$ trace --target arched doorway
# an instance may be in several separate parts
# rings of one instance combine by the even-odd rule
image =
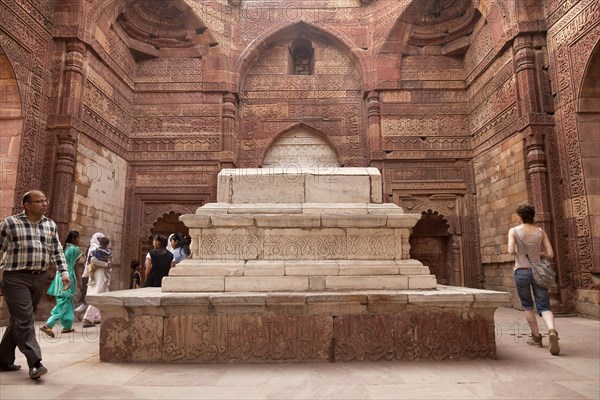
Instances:
[[[162,234],[167,237],[173,233],[182,233],[189,241],[189,228],[184,225],[179,219],[182,214],[173,211],[163,214],[153,225],[148,235],[145,239],[141,239],[140,247],[141,251],[139,260],[144,260],[147,254],[152,248],[152,239],[155,235]]]
[[[431,273],[435,275],[438,284],[448,285],[455,281],[452,270],[450,256],[452,253],[452,239],[449,230],[449,225],[445,219],[436,212],[428,211],[422,213],[421,219],[417,222],[409,239],[410,247],[410,257],[419,261],[425,265],[429,266]]]
[[[579,134],[582,163],[584,178],[585,190],[588,199],[600,198],[600,155],[598,151],[600,144],[600,42],[595,46],[586,69],[583,79],[577,106],[577,122]],[[596,274],[600,273],[600,201],[588,201],[588,215],[592,238],[590,251],[593,256],[593,270]]]
[[[0,93],[3,93],[0,97],[0,156],[2,160],[0,164],[0,219],[12,214],[15,201],[15,195],[17,179],[18,162],[20,156],[21,140],[23,125],[23,116],[21,104],[21,98],[17,81],[11,64],[8,58],[0,47]]]

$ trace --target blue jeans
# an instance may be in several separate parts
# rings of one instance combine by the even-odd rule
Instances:
[[[523,310],[533,310],[533,300],[531,294],[531,289],[533,289],[533,295],[534,295],[537,312],[541,314],[542,312],[551,310],[550,305],[548,290],[536,284],[533,278],[531,268],[521,268],[514,271],[514,278],[517,291]]]

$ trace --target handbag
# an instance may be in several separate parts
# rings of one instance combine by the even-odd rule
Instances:
[[[538,261],[532,261],[529,256],[523,244],[520,239],[516,230],[515,231],[515,237],[517,244],[524,253],[531,267],[532,273],[534,280],[537,285],[547,289],[555,285],[556,281],[556,273],[552,267],[552,263],[548,259],[542,258]]]

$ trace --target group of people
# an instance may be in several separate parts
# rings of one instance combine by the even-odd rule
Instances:
[[[162,283],[162,278],[168,275],[170,269],[174,267],[190,255],[190,251],[188,242],[184,236],[180,233],[173,233],[168,238],[164,235],[160,234],[154,236],[152,244],[153,248],[146,256],[145,263],[145,280],[144,287],[161,287]]]
[[[56,305],[52,310],[50,316],[40,330],[54,338],[53,326],[60,321],[63,333],[72,332],[74,319],[77,314],[82,320],[85,328],[100,322],[100,311],[95,307],[85,303],[86,292],[96,294],[109,291],[112,253],[109,248],[110,240],[101,232],[95,233],[85,254],[85,266],[82,279],[81,305],[75,310],[73,298],[76,292],[76,283],[75,265],[83,254],[79,247],[80,234],[76,231],[69,231],[63,248],[60,243],[56,224],[45,216],[48,206],[48,200],[43,192],[35,190],[25,193],[22,199],[23,212],[6,218],[0,224],[0,258],[2,273],[0,288],[11,318],[0,343],[0,372],[18,371],[22,366],[14,364],[16,347],[26,356],[30,379],[38,379],[48,372],[42,363],[41,351],[35,335],[35,310],[45,290],[48,268],[53,263],[56,268],[56,274],[47,292],[56,298]],[[543,258],[552,258],[554,254],[547,234],[534,224],[535,208],[530,205],[521,205],[516,212],[520,225],[509,230],[508,237],[508,252],[516,255],[514,269],[515,286],[531,330],[531,335],[527,343],[537,347],[543,347],[542,338],[537,322],[536,311],[541,315],[548,329],[550,354],[559,355],[560,349],[547,289],[536,284],[531,271],[531,262]],[[175,233],[168,238],[160,234],[153,237],[153,249],[147,254],[145,262],[145,281],[142,278],[140,262],[134,261],[131,265],[132,270],[130,288],[144,287],[160,287],[164,276],[174,267],[191,254],[184,235]]]
[[[68,232],[64,245],[60,244],[57,225],[46,216],[49,203],[43,191],[31,190],[22,197],[22,212],[4,219],[0,224],[0,289],[11,319],[0,342],[0,372],[12,372],[22,369],[15,362],[17,347],[24,354],[28,364],[30,378],[35,380],[49,372],[42,362],[41,350],[36,338],[35,325],[35,310],[45,292],[56,298],[56,304],[51,311],[50,316],[39,329],[50,337],[55,337],[54,326],[59,322],[63,333],[74,332],[73,324],[76,316],[83,321],[83,327],[89,327],[100,322],[100,311],[95,307],[85,302],[86,294],[98,294],[108,291],[110,285],[112,253],[109,247],[110,241],[101,231],[94,234],[85,253],[79,248],[80,234],[74,230]],[[147,256],[144,286],[161,286],[161,281],[171,268],[189,256],[190,250],[183,235],[176,233],[167,238],[163,235],[154,236],[153,249]],[[74,299],[77,290],[76,263],[85,255],[79,307],[74,308]],[[143,286],[139,262],[132,262],[132,288]],[[56,274],[49,287],[45,290],[50,264],[55,266]]]

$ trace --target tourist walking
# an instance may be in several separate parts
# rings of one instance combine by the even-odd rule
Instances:
[[[518,207],[516,212],[520,225],[509,230],[508,237],[508,254],[516,254],[514,270],[514,276],[517,292],[528,323],[531,330],[531,336],[527,339],[527,344],[538,347],[543,347],[542,338],[537,322],[537,318],[534,309],[534,298],[537,311],[542,317],[548,329],[549,349],[551,354],[558,355],[560,351],[558,334],[555,328],[554,316],[551,310],[548,289],[537,285],[533,277],[530,262],[537,262],[541,258],[552,259],[554,255],[552,247],[546,232],[542,229],[534,225],[535,209],[532,205],[525,204]],[[533,298],[530,294],[533,290]]]
[[[161,287],[163,277],[168,275],[173,259],[173,254],[167,250],[167,237],[161,234],[154,236],[153,243],[153,250],[149,251],[150,259],[146,258],[145,279],[144,287]]]
[[[44,292],[47,278],[47,270],[50,264],[54,263],[57,273],[61,275],[61,280],[65,291],[71,287],[67,264],[59,241],[57,225],[53,221],[45,216],[48,208],[48,201],[44,193],[37,190],[26,192],[22,198],[23,212],[6,218],[0,224],[0,258],[2,262],[3,275],[0,286],[9,314],[10,320],[0,343],[0,372],[17,371],[22,367],[14,364],[16,346],[25,355],[29,368],[30,379],[38,379],[49,371],[42,364],[41,350],[36,339],[35,324],[35,311]]]
[[[91,263],[92,255],[95,250],[100,246],[99,240],[105,235],[101,232],[97,232],[92,235],[88,248],[87,248],[85,253],[85,257],[84,269],[82,275],[82,279],[81,292],[79,300],[79,306],[75,310],[75,316],[81,321],[83,320],[83,316],[88,308],[88,305],[86,301],[86,297],[88,289],[89,278],[89,274]]]
[[[71,285],[68,289],[64,289],[60,278],[60,274],[57,273],[47,292],[50,295],[55,297],[56,301],[55,307],[51,310],[51,314],[47,321],[40,329],[44,333],[51,337],[56,337],[52,329],[58,320],[62,328],[62,333],[66,333],[73,332],[74,310],[74,302],[73,298],[76,294],[76,285]],[[63,249],[68,268],[69,276],[72,282],[76,282],[75,267],[77,260],[81,257],[82,253],[78,246],[80,237],[79,232],[73,230],[68,233]]]
[[[90,264],[89,272],[90,271],[94,270],[93,276],[90,275],[87,294],[99,294],[109,291],[111,270],[111,264],[109,261],[104,268],[99,262],[93,262],[96,268],[92,269]],[[83,327],[88,328],[101,322],[101,315],[99,309],[89,304],[83,317]],[[92,259],[97,258],[98,252],[102,248],[98,245],[91,254],[92,255]],[[103,243],[110,243],[102,237],[99,241],[99,245]]]

